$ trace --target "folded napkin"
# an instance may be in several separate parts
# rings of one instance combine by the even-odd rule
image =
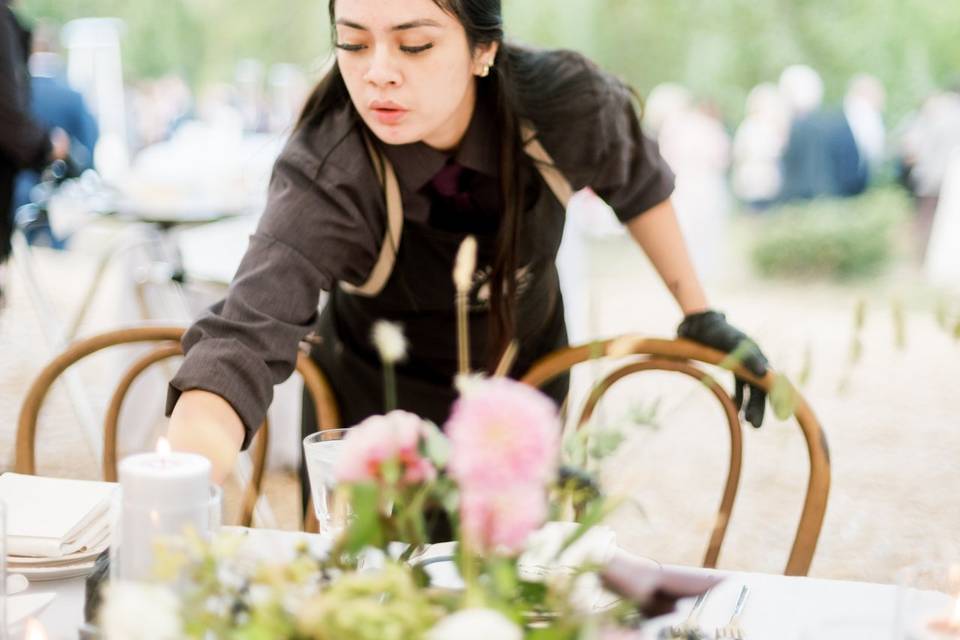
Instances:
[[[580,528],[577,522],[547,522],[541,529],[531,534],[524,552],[518,560],[519,574],[525,579],[535,581],[557,573],[571,573],[585,567],[604,566],[612,557],[617,548],[615,531],[606,526],[595,526],[589,529],[571,545],[561,552],[564,544]]]
[[[58,558],[89,549],[103,542],[109,531],[109,514],[111,499],[118,485],[112,483],[52,478],[7,473],[0,476],[0,500],[7,504],[7,556],[43,558]]]
[[[7,575],[6,580],[6,595],[9,596],[19,593],[27,589],[30,584],[25,576],[17,574],[13,574],[11,575]]]

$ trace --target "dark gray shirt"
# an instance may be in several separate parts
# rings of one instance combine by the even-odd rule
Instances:
[[[171,385],[167,406],[168,415],[183,390],[202,389],[221,395],[237,411],[246,429],[245,448],[271,402],[273,386],[285,380],[294,370],[299,342],[316,324],[319,293],[343,282],[358,285],[365,282],[378,256],[385,231],[386,214],[384,197],[365,146],[360,118],[349,103],[328,113],[319,123],[296,130],[276,162],[270,183],[267,207],[226,296],[190,328],[182,342],[187,355]],[[629,88],[578,56],[591,81],[577,113],[589,115],[570,120],[560,132],[541,131],[540,141],[575,190],[589,186],[612,207],[621,221],[627,221],[669,198],[674,180],[654,144],[642,134]],[[451,157],[422,143],[395,146],[380,144],[398,176],[406,219],[429,223],[431,199],[424,187]],[[452,159],[480,176],[497,178],[499,140],[493,101],[480,99],[465,136]],[[497,182],[479,180],[480,189]],[[545,200],[548,206],[561,206],[554,200]],[[556,52],[570,61],[570,52]]]

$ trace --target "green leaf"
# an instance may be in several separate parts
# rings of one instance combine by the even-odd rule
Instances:
[[[892,318],[894,326],[896,347],[900,350],[905,349],[907,344],[906,327],[906,320],[904,307],[901,300],[895,299],[892,304]]]
[[[439,428],[432,423],[428,422],[422,445],[422,453],[433,462],[436,467],[443,468],[448,464],[449,458],[450,446],[449,441]]]
[[[344,547],[346,552],[352,554],[359,553],[363,548],[370,546],[383,547],[383,535],[379,515],[379,493],[377,487],[371,484],[357,484],[349,487],[352,518],[348,526]]]
[[[802,366],[797,378],[800,386],[805,387],[808,383],[811,377],[813,368],[813,353],[811,345],[808,343],[805,349],[804,353]]]
[[[625,436],[621,431],[609,428],[594,432],[589,439],[589,454],[591,458],[598,459],[602,459],[614,453],[625,440]]]
[[[864,328],[866,320],[867,304],[865,300],[859,299],[854,310],[854,329],[858,332]]]
[[[796,400],[797,396],[795,388],[787,377],[782,374],[777,374],[776,376],[769,395],[769,399],[777,418],[781,420],[786,420],[792,416],[796,410]]]
[[[488,567],[495,592],[500,600],[508,603],[516,598],[518,586],[517,581],[517,569],[516,562],[512,560],[504,558],[494,558],[488,562]]]

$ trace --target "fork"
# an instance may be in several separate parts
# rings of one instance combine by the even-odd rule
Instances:
[[[741,589],[734,611],[727,625],[720,627],[716,630],[716,636],[717,640],[725,639],[730,640],[744,640],[744,633],[740,624],[740,620],[749,593],[749,589],[745,584]]]
[[[688,616],[682,623],[668,627],[662,630],[658,637],[662,639],[684,638],[688,637],[698,630],[698,623],[701,612],[707,598],[711,591],[709,589],[698,596]]]

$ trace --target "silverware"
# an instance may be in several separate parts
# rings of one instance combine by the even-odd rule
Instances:
[[[695,637],[699,636],[699,628],[698,624],[702,609],[712,589],[709,589],[698,596],[690,612],[687,617],[682,623],[662,629],[658,636],[661,640],[665,640]]]
[[[744,632],[740,625],[740,621],[746,602],[749,593],[749,589],[745,584],[741,589],[734,611],[729,621],[726,626],[720,627],[716,630],[716,638],[719,640],[723,639],[730,640],[744,640]]]

